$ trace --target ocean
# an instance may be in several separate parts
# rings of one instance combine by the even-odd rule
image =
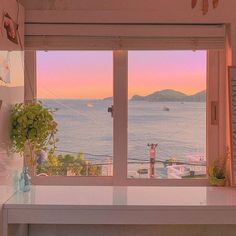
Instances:
[[[184,162],[190,156],[201,155],[205,156],[206,150],[206,104],[202,102],[157,102],[135,101],[129,101],[128,120],[128,162],[143,161],[149,161],[149,150],[148,143],[157,143],[156,160],[167,160],[171,158]],[[45,106],[55,109],[54,117],[58,124],[58,132],[57,136],[60,140],[57,145],[58,152],[71,153],[75,153],[83,152],[86,159],[100,163],[112,159],[113,145],[112,137],[113,135],[113,120],[107,110],[113,101],[107,100],[79,100],[59,99],[55,100],[51,99],[41,100]],[[128,165],[131,170],[133,165]]]

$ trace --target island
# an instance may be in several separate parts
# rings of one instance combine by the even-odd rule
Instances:
[[[166,90],[157,91],[153,93],[146,96],[135,95],[129,100],[134,101],[139,101],[158,102],[205,102],[206,100],[206,90],[204,90],[192,95],[188,95],[178,91],[170,89],[166,89]]]

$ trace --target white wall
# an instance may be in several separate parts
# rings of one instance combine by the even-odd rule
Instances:
[[[24,56],[22,51],[12,51],[10,52],[6,50],[18,50],[20,49],[19,45],[15,45],[6,38],[6,34],[5,30],[0,29],[2,33],[0,36],[0,66],[6,58],[10,69],[10,77],[11,81],[8,85],[0,80],[0,99],[2,102],[2,106],[0,110],[0,236],[2,231],[2,204],[14,193],[16,189],[17,179],[17,174],[21,171],[22,167],[22,160],[19,156],[15,156],[10,152],[9,147],[10,142],[9,137],[9,113],[11,105],[17,102],[22,102],[24,97],[24,81],[23,60]],[[17,5],[15,0],[0,0],[0,15],[2,17],[3,11],[7,11],[12,17],[16,17],[16,10]],[[21,22],[23,19],[23,10],[21,6],[20,16]],[[23,30],[23,27],[20,29]],[[2,22],[2,18],[0,21]]]

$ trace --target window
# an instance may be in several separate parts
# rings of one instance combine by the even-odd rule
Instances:
[[[130,51],[128,55],[129,57],[129,74],[128,78],[129,82],[128,93],[129,97],[128,120],[128,178],[148,178],[167,179],[206,178],[206,51]]]
[[[70,176],[112,176],[112,145],[112,117],[106,110],[112,105],[112,90],[113,86],[112,71],[112,51],[51,51],[47,52],[37,51],[37,77],[38,99],[42,101],[44,105],[54,110],[55,119],[58,124],[58,133],[57,137],[59,140],[55,155],[47,157],[43,162],[38,164],[37,170],[39,175],[53,176],[57,175]]]
[[[128,150],[127,163],[128,178],[152,178],[163,179],[206,178],[206,51],[195,52],[191,51],[128,51],[128,64],[124,66],[128,72]],[[47,52],[37,51],[37,82],[38,98],[46,106],[53,109],[59,130],[58,135],[59,140],[55,156],[50,156],[42,163],[38,164],[38,175],[55,176],[113,176],[113,151],[112,110],[113,98],[112,51],[51,51]],[[122,90],[121,85],[114,83],[114,90]],[[114,109],[122,105],[118,96]],[[114,60],[114,66],[118,66],[118,62]],[[123,115],[127,117],[127,110]],[[123,145],[118,143],[119,149]],[[111,114],[107,113],[110,108]]]
[[[59,50],[70,50],[74,53],[78,50],[84,53],[82,63],[87,63],[87,76],[96,70],[98,65],[103,64],[109,74],[110,82],[105,85],[109,88],[109,93],[98,96],[93,92],[86,104],[87,108],[91,108],[90,115],[95,111],[97,101],[107,102],[102,114],[108,122],[104,127],[96,126],[92,133],[97,137],[95,146],[87,151],[86,145],[81,145],[87,138],[91,142],[96,139],[90,135],[86,127],[90,127],[88,119],[83,125],[80,140],[75,149],[71,148],[75,155],[84,158],[84,169],[94,165],[104,168],[109,165],[111,170],[103,171],[95,175],[85,171],[80,172],[77,177],[70,168],[64,172],[63,176],[35,177],[36,183],[41,184],[126,185],[190,185],[197,185],[208,184],[205,174],[207,165],[212,164],[219,155],[223,155],[227,142],[226,138],[227,133],[225,87],[226,64],[225,57],[225,25],[108,25],[92,25],[88,26],[80,25],[76,34],[72,36],[65,32],[60,32],[59,36],[51,35],[49,31],[45,29],[44,36],[27,36],[28,48],[32,50],[47,50],[44,61],[50,53],[69,52]],[[196,102],[195,107],[191,107],[191,102],[185,100],[178,102],[178,106],[183,105],[186,109],[186,116],[172,104],[156,103],[144,101],[140,101],[140,104],[148,104],[141,107],[131,98],[135,95],[146,96],[165,89],[175,90],[180,93],[184,93],[185,99],[192,99],[191,96],[201,91],[205,94],[205,102]],[[153,84],[153,73],[159,73],[163,68],[162,62],[166,62],[166,74],[173,72],[179,67],[186,65],[178,76],[174,73],[172,83],[166,84],[162,81],[164,77],[156,77],[155,83],[162,82],[162,88],[149,86],[149,90],[141,91],[146,86],[143,80]],[[199,65],[195,64],[191,67],[177,57],[173,56],[183,52],[193,55],[193,61],[201,54],[201,61]],[[35,79],[34,69],[36,57],[33,51],[26,53],[26,69],[31,77]],[[161,167],[166,172],[175,165],[185,165],[181,172],[187,172],[190,176],[175,175],[169,176],[161,176]],[[152,177],[150,173],[150,148],[147,144],[158,144],[156,151],[156,160],[154,170],[156,176]],[[161,113],[162,122],[170,120],[172,114],[173,124],[166,122],[165,132],[160,132],[160,125],[155,123],[155,129],[153,127],[155,121],[149,119],[155,119],[157,111]],[[194,89],[187,89],[189,82],[194,83],[199,80],[195,78],[195,70],[201,64],[201,86]],[[36,95],[35,84],[27,83],[25,96],[34,99]],[[52,77],[49,72],[51,66],[57,67],[56,60],[60,58],[59,54],[51,60],[52,64],[46,62],[42,71]],[[65,135],[58,134],[66,147],[58,145],[58,150],[64,151],[65,155],[70,142]],[[80,60],[71,61],[69,57],[65,57],[64,64],[71,64],[78,69]],[[49,98],[59,99],[64,102],[63,97],[56,91],[51,90]],[[183,78],[186,71],[194,73],[189,80],[180,82]],[[169,59],[156,60],[155,56],[165,52]],[[176,121],[182,117],[187,119],[188,115],[193,118],[184,124]],[[109,54],[109,63],[105,65],[102,59],[105,52]],[[85,54],[96,53],[96,64],[93,57],[87,60]],[[99,156],[99,160],[88,158],[87,153]],[[109,130],[110,135],[108,140],[100,138]],[[178,130],[183,130],[185,134],[182,142]],[[97,81],[93,85],[98,91],[101,84]],[[149,65],[147,70],[142,70],[142,63]],[[177,123],[176,130],[168,128],[175,125],[174,118]],[[101,160],[99,155],[104,155],[110,158]],[[40,84],[40,74],[37,68],[38,84]],[[109,107],[113,117],[106,111]],[[139,79],[143,72],[146,78]],[[32,87],[34,91],[31,96],[29,91]],[[61,122],[61,127],[66,127],[65,122]],[[59,106],[53,106],[60,113]],[[155,130],[161,133],[155,137]],[[74,175],[69,179],[64,175]],[[77,97],[77,99],[88,99],[85,97]],[[44,39],[44,44],[39,43],[41,39]],[[38,94],[40,96],[40,89],[38,85]],[[85,178],[92,175],[94,178]],[[82,88],[83,92],[89,90]],[[151,54],[155,54],[153,60]],[[183,84],[183,88],[177,87]],[[139,120],[143,116],[145,120]],[[195,174],[201,172],[201,176]],[[58,71],[63,69],[59,66]],[[37,64],[39,68],[39,57]],[[100,150],[105,148],[106,152]],[[188,157],[193,155],[194,159]],[[97,70],[100,76],[101,71]]]

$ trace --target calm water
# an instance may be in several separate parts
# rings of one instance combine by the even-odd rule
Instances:
[[[164,160],[174,157],[178,160],[185,160],[188,155],[205,154],[206,130],[206,126],[205,103],[193,103],[187,102],[183,103],[175,102],[170,103],[146,102],[134,102],[129,102],[129,126],[128,130],[129,140],[129,159],[148,160],[148,150],[147,143],[158,143],[157,158]],[[78,153],[79,152],[90,153],[84,155],[87,159],[104,161],[108,156],[112,156],[112,119],[110,115],[107,111],[107,107],[111,105],[111,101],[95,100],[43,100],[44,105],[58,109],[55,113],[55,118],[58,123],[59,130],[58,135],[60,141],[57,146],[59,150]],[[163,107],[168,107],[171,111],[164,111]]]

